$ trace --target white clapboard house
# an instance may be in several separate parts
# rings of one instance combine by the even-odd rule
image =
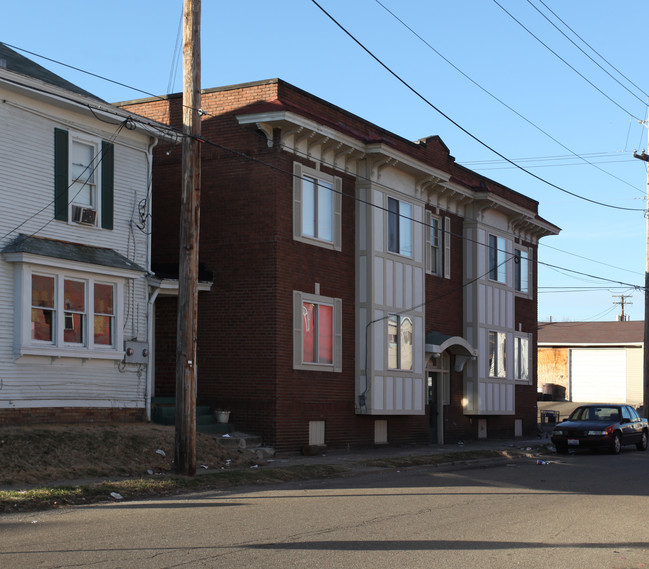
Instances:
[[[0,295],[0,424],[71,421],[136,420],[146,418],[150,398],[151,320],[152,309],[148,283],[150,261],[150,219],[152,150],[160,138],[170,141],[170,131],[151,120],[138,117],[102,101],[0,43]]]

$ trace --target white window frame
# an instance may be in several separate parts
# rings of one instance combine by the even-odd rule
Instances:
[[[430,211],[426,211],[426,227],[425,231],[426,239],[426,273],[436,276],[442,276],[447,279],[450,279],[451,244],[450,223],[450,218],[435,215]],[[434,230],[437,234],[436,244],[434,237]],[[433,224],[438,225],[435,231],[433,228]]]
[[[69,223],[79,223],[73,219],[76,208],[89,209],[95,212],[95,219],[93,223],[85,223],[86,225],[99,226],[101,210],[102,150],[102,139],[69,130],[68,145],[68,217]],[[79,180],[85,180],[91,170],[93,181],[91,185],[89,203],[78,200],[79,190],[75,176],[75,169],[73,163],[73,150],[75,143],[90,146],[93,151],[93,158],[89,170],[85,170]],[[88,185],[84,183],[84,188]]]
[[[70,268],[56,267],[46,264],[17,263],[14,272],[16,308],[15,313],[15,357],[27,356],[68,357],[88,359],[110,359],[119,360],[123,359],[124,288],[126,279],[113,275],[92,273]],[[55,278],[55,298],[53,314],[53,341],[44,341],[32,339],[32,277],[36,274]],[[86,326],[85,337],[82,344],[64,342],[64,329],[66,324],[63,286],[65,280],[84,281],[86,289]],[[111,346],[94,343],[94,284],[106,284],[113,287],[113,336]]]
[[[342,299],[306,293],[299,291],[293,291],[293,367],[297,370],[342,372]],[[333,333],[332,346],[332,363],[325,363],[307,362],[303,361],[303,339],[304,329],[303,306],[304,302],[320,305],[333,306],[333,318],[332,329]]]
[[[519,382],[530,383],[531,379],[530,369],[531,369],[531,354],[530,350],[531,342],[531,338],[529,334],[522,335],[516,334],[514,337],[514,379]]]
[[[412,317],[396,314],[390,314],[387,319],[386,334],[386,369],[392,369],[404,371],[413,371],[414,367],[414,322]],[[396,323],[396,328],[397,342],[391,342],[390,326],[392,322]],[[407,333],[408,322],[410,327],[410,342],[408,343],[404,337],[404,332]],[[391,365],[391,353],[394,352],[396,361],[395,365]],[[391,348],[392,344],[395,347]]]
[[[508,252],[507,248],[508,240],[501,236],[494,234],[488,234],[487,253],[488,257],[488,261],[487,265],[489,270],[488,274],[489,280],[503,284],[507,284],[507,265],[506,261]]]
[[[507,333],[495,330],[489,330],[487,336],[487,376],[493,378],[505,379],[507,376]]]
[[[530,296],[530,286],[531,276],[530,252],[527,248],[519,246],[514,248],[514,287],[516,292],[526,296]]]
[[[342,179],[308,167],[298,162],[294,162],[293,169],[293,236],[294,240],[334,250],[340,251],[342,246]],[[332,234],[331,239],[321,239],[316,236],[306,235],[303,232],[304,211],[303,186],[306,177],[329,184],[333,187],[331,192],[332,196],[331,208],[332,216],[331,222]]]
[[[414,222],[413,218],[414,206],[409,202],[386,195],[385,206],[386,213],[385,250],[392,254],[399,255],[404,257],[413,258],[414,252]],[[391,220],[395,219],[396,230],[393,239],[396,243],[396,250],[391,247]],[[390,201],[396,202],[397,212],[390,211]],[[407,250],[403,237],[408,234],[408,243],[411,250]]]
[[[429,211],[426,212],[427,221],[426,228],[426,270],[429,275],[441,276],[442,272],[443,247],[442,226],[442,221],[440,217],[434,215]]]

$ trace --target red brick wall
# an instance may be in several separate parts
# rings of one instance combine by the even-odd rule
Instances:
[[[198,402],[232,410],[231,419],[237,429],[259,434],[280,450],[296,450],[308,443],[308,421],[326,421],[326,443],[332,446],[371,444],[374,439],[374,421],[382,417],[356,415],[354,410],[355,264],[355,201],[344,197],[342,251],[334,252],[292,240],[292,167],[295,159],[313,165],[275,146],[268,148],[266,137],[252,125],[240,126],[234,115],[260,102],[280,100],[308,116],[366,141],[378,140],[451,173],[465,185],[477,186],[481,180],[457,166],[444,145],[436,136],[420,144],[408,142],[283,82],[268,81],[241,87],[207,90],[202,96],[203,119],[202,170],[200,260],[214,274],[212,290],[199,294]],[[293,371],[292,303],[293,291],[314,292],[315,283],[320,283],[320,294],[343,300],[343,373]],[[181,147],[164,143],[156,149],[153,180],[153,263],[176,264],[178,257]],[[426,329],[461,336],[463,332],[462,247],[462,219],[452,214],[452,279],[426,276]],[[175,300],[159,299],[156,303],[156,396],[173,396],[175,389]],[[453,371],[451,389],[452,405],[447,408],[447,439],[477,438],[477,418],[462,415],[462,375]],[[390,442],[428,442],[428,416],[387,416]],[[181,126],[180,97],[143,101],[128,107],[134,112]],[[527,331],[537,307],[534,302],[517,301],[516,310]],[[489,428],[513,434],[513,417],[491,418]],[[355,194],[355,179],[342,174],[344,195]],[[526,407],[536,388],[516,388]],[[535,202],[510,192],[509,196],[535,209]]]

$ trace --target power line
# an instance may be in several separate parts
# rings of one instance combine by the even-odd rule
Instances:
[[[474,135],[439,109],[392,70],[359,41],[314,0],[311,1],[345,33],[378,63],[407,88],[428,105],[467,135],[511,165],[547,185],[576,198],[601,206],[624,211],[645,211],[644,209],[628,208],[598,201],[577,194],[548,181],[524,168],[502,154]],[[76,67],[9,44],[4,44],[10,47],[72,69],[115,84],[128,88],[157,99],[161,100],[165,98],[145,91]],[[210,115],[201,109],[202,114]]]
[[[421,95],[411,87],[384,64],[370,52],[348,32],[325,11],[313,0],[312,0],[324,13],[357,43],[373,58],[390,72],[396,78],[422,99],[439,113],[461,129],[462,130],[498,155],[502,157],[504,161],[512,163],[512,161],[503,156],[494,150],[466,131],[459,125],[453,121],[428,101]],[[198,141],[209,144],[236,155],[243,159],[250,160],[256,162],[285,173],[290,176],[294,176],[293,172],[290,172],[278,167],[271,165],[260,160],[256,158],[250,156],[242,152],[232,149],[220,144],[201,137]],[[543,263],[537,260],[533,260],[536,262],[555,269],[562,270],[579,275],[606,281],[611,282],[617,283],[630,288],[637,289],[641,288],[636,285],[608,279],[573,270],[560,267],[547,263]],[[142,117],[137,115],[135,116],[131,116],[130,119],[132,121],[147,127],[151,128],[155,125],[152,125]],[[617,209],[625,210],[638,211],[645,211],[643,210],[638,210],[627,208],[623,208],[615,206],[609,206],[606,204],[602,204],[581,196],[576,196],[591,202],[610,207]],[[381,209],[385,209],[360,199],[353,195],[341,193],[344,196],[346,196],[358,201],[363,202],[367,205],[374,207],[378,207]],[[187,136],[176,128],[166,125],[164,125],[168,128],[168,132],[174,132],[178,137]],[[113,112],[109,109],[102,109],[102,111],[108,114],[113,114],[118,117],[124,119],[123,115],[117,112]],[[467,239],[464,235],[455,235],[463,240]],[[547,182],[550,185],[568,193],[571,193]],[[411,221],[418,223],[425,224],[425,223],[418,220],[412,219]],[[524,171],[527,171],[515,164],[513,164]],[[529,174],[543,181],[545,181],[532,174]],[[163,98],[153,95],[151,95],[155,98]],[[98,77],[97,75],[90,73],[88,74]],[[486,246],[486,244],[478,243],[483,246]],[[20,227],[20,225],[12,231],[12,232]],[[88,73],[80,69],[77,70]],[[44,207],[42,211],[50,205]],[[210,113],[202,113],[208,115]],[[87,107],[92,110],[90,106]],[[28,53],[32,53],[25,50]],[[214,114],[209,116],[215,116]],[[124,125],[126,122],[124,120]],[[118,134],[116,132],[115,136]],[[107,79],[105,80],[112,81]],[[39,54],[32,54],[35,55]]]
[[[181,10],[178,27],[176,41],[173,54],[171,60],[169,80],[167,89],[167,93],[171,92],[176,79],[177,70],[179,66],[181,51],[180,46],[181,44],[182,34],[183,10],[181,6]]]
[[[616,82],[631,95],[640,101],[644,105],[648,104],[644,100],[639,97],[624,85],[616,78],[596,61],[579,46],[570,38],[536,6],[529,0],[527,1],[537,12],[569,41],[605,73]]]
[[[98,169],[104,158],[104,149],[102,148],[99,153],[99,158],[97,161],[95,156],[89,165],[88,164],[79,177],[68,186],[60,191],[60,193],[55,195],[54,199],[50,201],[41,208],[12,229],[0,237],[0,240],[4,240],[19,229],[29,221],[52,206],[58,198],[66,194],[72,186],[85,172],[89,170],[88,175],[83,184],[76,193],[68,200],[67,205],[70,205],[86,185],[88,178]],[[36,236],[41,231],[47,227],[56,218],[52,217],[35,231],[28,235],[25,235],[25,239]],[[127,119],[120,124],[117,130],[108,140],[113,142],[127,123]]]
[[[630,211],[646,211],[643,209],[621,207],[591,199],[569,191],[533,173],[514,162],[469,131],[436,106],[394,71],[363,44],[330,14],[315,0],[311,0],[319,9],[353,41],[390,74],[415,95],[468,136],[501,158],[535,179],[544,183],[549,186],[567,194],[587,202],[617,210]]]
[[[581,41],[599,57],[613,69],[622,77],[632,85],[639,91],[643,93],[646,98],[649,98],[649,94],[647,93],[624,74],[596,50],[562,19],[542,0],[538,1],[563,24],[568,29]]]
[[[596,90],[616,106],[627,114],[634,117],[637,120],[641,120],[632,113],[628,111],[600,89],[573,66],[564,59],[555,51],[546,44],[528,28],[507,10],[496,0],[492,0],[495,4],[529,34],[554,55]]]
[[[488,90],[463,71],[427,41],[403,20],[387,7],[379,0],[374,1],[399,22],[430,49],[454,69],[486,94],[492,98],[554,142],[566,150],[572,155],[607,175],[637,190],[633,185],[613,174],[599,167],[594,163],[588,160],[582,155],[576,153],[553,136]]]

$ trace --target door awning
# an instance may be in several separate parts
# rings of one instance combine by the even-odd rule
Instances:
[[[471,345],[467,340],[459,336],[450,336],[437,331],[433,331],[426,334],[425,349],[427,354],[439,355],[446,350],[455,355],[471,357],[476,357],[479,351]]]

